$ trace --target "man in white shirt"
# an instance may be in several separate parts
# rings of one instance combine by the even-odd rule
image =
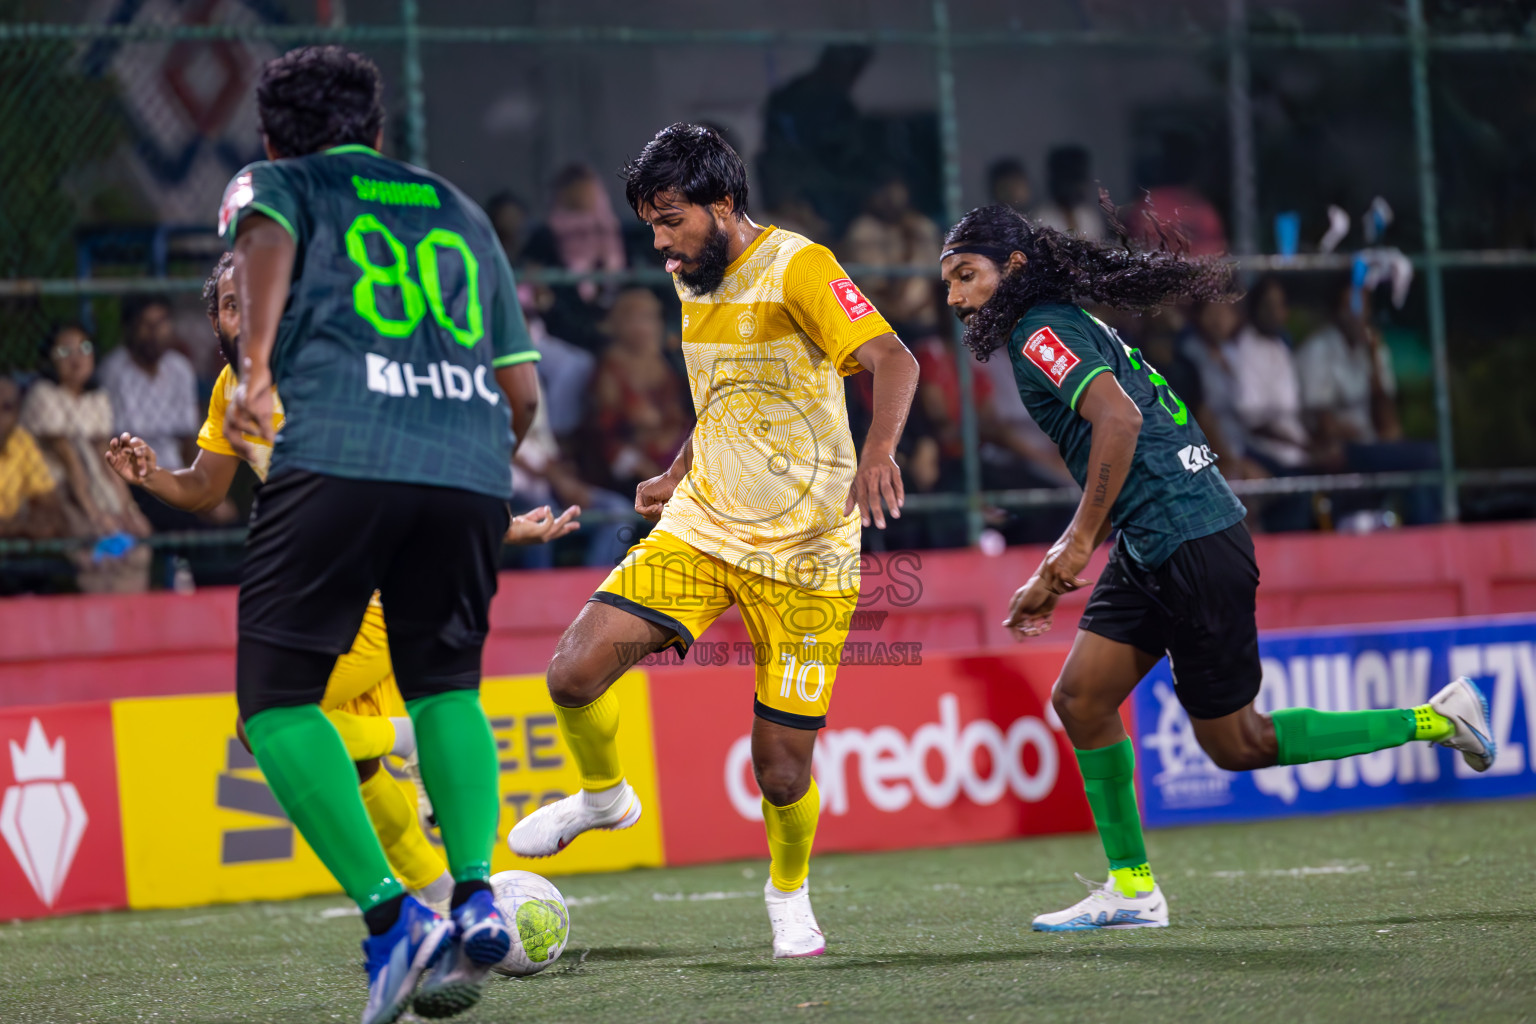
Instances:
[[[125,342],[102,361],[100,374],[114,406],[114,434],[128,433],[142,438],[156,451],[160,466],[170,471],[186,467],[194,453],[196,436],[201,424],[197,398],[196,376],[189,359],[170,347],[173,338],[170,306],[163,297],[150,297],[124,302]]]

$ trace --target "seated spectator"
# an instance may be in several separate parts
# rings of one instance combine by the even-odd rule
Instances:
[[[611,341],[602,354],[593,387],[593,420],[597,430],[609,482],[619,493],[629,493],[640,482],[662,473],[670,465],[687,438],[693,424],[683,382],[666,359],[663,348],[665,333],[659,300],[649,290],[636,288],[621,293],[604,325]]]
[[[921,268],[931,272],[909,277],[862,276],[859,283],[866,295],[899,333],[915,336],[937,329],[939,309],[931,269],[942,240],[937,224],[911,206],[909,188],[897,174],[887,173],[865,204],[865,211],[850,224],[840,255],[848,262],[872,266]]]
[[[803,195],[796,194],[787,197],[764,214],[764,221],[769,225],[804,236],[819,244],[830,244],[830,226],[817,212],[815,208]]]
[[[1190,310],[1188,326],[1179,341],[1179,352],[1195,369],[1199,386],[1199,400],[1190,404],[1191,411],[1218,457],[1222,474],[1230,479],[1255,479],[1269,476],[1268,472],[1247,457],[1247,433],[1237,411],[1236,400],[1237,388],[1228,359],[1228,344],[1233,341],[1242,325],[1242,314],[1233,303],[1194,303]],[[1177,393],[1191,401],[1176,388]]]
[[[1023,162],[1016,158],[997,159],[988,169],[988,194],[991,202],[1007,206],[1023,215],[1028,215],[1033,201],[1033,190]]]
[[[625,270],[627,264],[621,227],[603,183],[591,166],[573,164],[560,171],[554,182],[555,196],[545,223],[532,234],[523,250],[524,265],[560,268],[577,273]],[[580,284],[551,286],[553,301],[543,315],[552,334],[593,352],[600,351],[606,340],[598,327],[615,293],[616,287],[583,280]]]
[[[174,350],[170,303],[162,296],[125,299],[123,311],[124,343],[101,362],[101,380],[113,403],[115,435],[125,432],[144,438],[157,451],[161,467],[173,470],[187,466],[195,456],[195,438],[202,421],[198,409],[194,368],[184,355]]]
[[[114,538],[113,545],[129,547],[121,557],[84,558],[79,565],[78,584],[84,592],[138,592],[147,589],[151,550],[128,539],[141,540],[151,533],[150,524],[133,500],[126,485],[107,466],[103,457],[113,430],[113,411],[109,395],[97,385],[93,344],[82,327],[71,324],[56,329],[44,347],[43,376],[31,386],[22,405],[21,424],[36,439],[60,495],[68,535],[75,537]]]
[[[1246,435],[1246,456],[1274,476],[1304,475],[1316,471],[1311,459],[1311,439],[1302,422],[1300,391],[1296,368],[1284,326],[1288,313],[1283,286],[1276,276],[1261,278],[1248,297],[1249,322],[1224,349],[1233,378],[1235,410]],[[1312,524],[1311,496],[1304,494],[1273,497],[1261,515],[1266,530],[1304,530]]]
[[[508,261],[516,266],[521,258],[526,238],[529,213],[527,207],[517,195],[509,190],[503,190],[490,198],[485,205],[485,211],[497,235]]]
[[[541,387],[547,400],[541,399],[540,407],[547,410],[547,420],[554,437],[563,440],[575,433],[586,420],[590,387],[597,359],[590,353],[550,334],[537,309],[538,299],[549,290],[545,286],[522,282],[519,286],[519,293],[531,339],[542,358],[536,365]]]
[[[1313,332],[1296,353],[1303,407],[1318,446],[1320,462],[1330,470],[1357,472],[1429,469],[1438,467],[1438,455],[1432,443],[1404,441],[1395,401],[1395,380],[1389,351],[1371,321],[1371,295],[1345,280],[1337,289],[1330,322]],[[1434,487],[1410,489],[1402,498],[1404,518],[1410,525],[1439,521],[1439,507]],[[1381,496],[1359,492],[1335,495],[1335,519],[1379,502]]]
[[[0,377],[0,537],[34,539],[48,539],[66,536],[67,532],[63,508],[55,481],[32,435],[20,424],[21,392],[16,382],[10,377]]]
[[[1058,146],[1049,152],[1047,160],[1048,201],[1034,211],[1032,219],[1038,224],[1078,237],[1096,241],[1105,238],[1106,227],[1092,182],[1089,152],[1081,146]]]

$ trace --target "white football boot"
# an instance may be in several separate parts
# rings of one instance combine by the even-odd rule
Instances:
[[[765,886],[765,900],[773,933],[773,955],[774,959],[819,956],[825,952],[825,939],[813,912],[809,897],[808,881],[803,883],[792,893],[784,893],[777,889],[770,879]]]
[[[1435,743],[1461,752],[1466,763],[1477,772],[1485,772],[1493,765],[1498,749],[1491,732],[1488,700],[1479,687],[1467,677],[1460,677],[1437,693],[1429,702],[1431,708],[1451,721],[1455,727],[1452,735]]]
[[[590,795],[583,791],[540,808],[516,823],[506,839],[511,852],[523,857],[538,858],[552,856],[567,846],[580,834],[591,829],[618,830],[630,828],[639,820],[642,812],[641,802],[627,781],[620,784],[618,792],[604,791],[606,802],[594,810]]]
[[[1113,884],[1113,879],[1102,884],[1077,874],[1076,878],[1090,889],[1087,897],[1062,911],[1040,915],[1034,918],[1032,928],[1037,931],[1087,931],[1124,928],[1167,927],[1169,922],[1167,903],[1156,883],[1151,892],[1133,897],[1124,896]]]

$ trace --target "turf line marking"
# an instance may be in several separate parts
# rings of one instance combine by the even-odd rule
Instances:
[[[1259,877],[1306,877],[1324,875],[1337,875],[1370,872],[1369,865],[1328,865],[1315,867],[1308,866],[1285,869],[1269,869],[1252,872],[1241,870],[1217,871],[1211,873],[1211,877],[1236,879],[1253,875]]]
[[[748,898],[759,895],[755,892],[734,892],[713,891],[697,893],[652,893],[652,900],[659,902],[692,902],[726,900]]]

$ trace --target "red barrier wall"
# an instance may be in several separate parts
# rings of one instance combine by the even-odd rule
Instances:
[[[1402,529],[1363,537],[1315,534],[1262,537],[1256,542],[1263,579],[1259,600],[1259,624],[1264,629],[1536,611],[1536,523]],[[229,691],[234,683],[235,593],[230,588],[206,588],[191,596],[169,594],[27,598],[0,600],[0,706],[177,693]],[[963,651],[1008,645],[1010,640],[1000,625],[1008,599],[1040,561],[1041,548],[1016,548],[992,559],[973,551],[931,552],[878,556],[865,577],[863,608],[874,613],[852,639],[922,643],[924,652]],[[484,663],[488,674],[542,672],[557,639],[604,575],[599,569],[503,574]],[[1039,644],[1043,655],[1061,658],[1086,598],[1081,592],[1062,601],[1054,633]],[[707,635],[711,641],[736,642],[747,638],[734,612]],[[1102,551],[1089,568],[1093,579],[1106,556]]]

